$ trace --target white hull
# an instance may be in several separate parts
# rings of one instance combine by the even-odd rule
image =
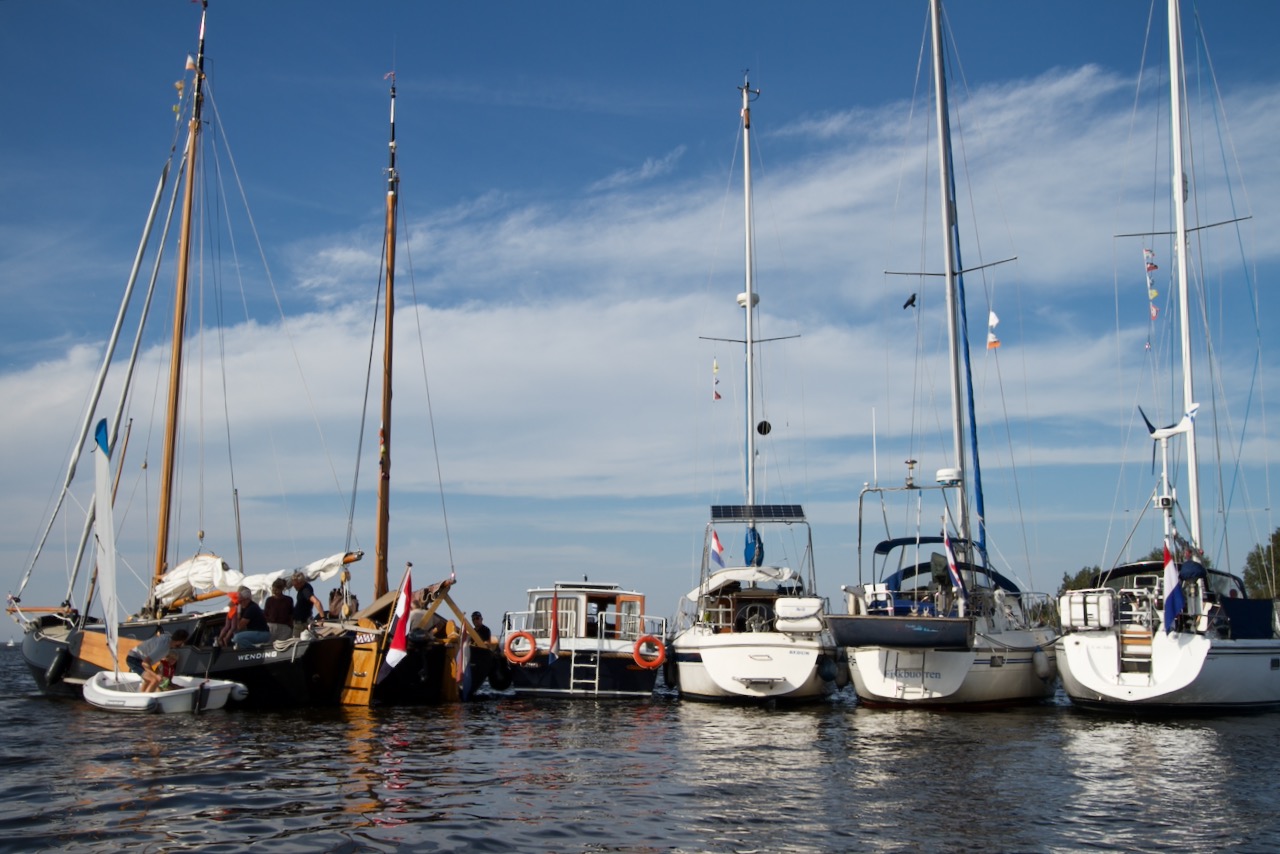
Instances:
[[[1245,710],[1280,705],[1280,639],[1222,639],[1191,632],[1155,632],[1151,638],[1150,672],[1121,671],[1119,632],[1113,629],[1071,632],[1058,641],[1058,662],[1064,689],[1073,701],[1086,705],[1122,708],[1142,708]]]
[[[232,681],[179,676],[173,679],[174,689],[149,693],[140,692],[142,678],[132,673],[118,673],[102,670],[86,681],[83,688],[84,698],[95,707],[116,711],[139,713],[178,713],[221,709],[234,696],[238,701],[246,697],[244,686]]]
[[[813,636],[796,636],[780,632],[716,633],[699,625],[678,634],[672,642],[671,649],[676,661],[681,698],[706,700],[764,700],[773,699],[791,701],[820,699],[835,689],[835,679],[824,679],[820,665],[823,660],[834,662],[834,647]]]
[[[993,705],[1036,701],[1050,697],[1055,689],[1053,639],[1050,633],[1017,632],[1017,637],[1004,637],[1014,649],[1004,646],[979,645],[967,650],[901,649],[878,647],[848,649],[850,675],[858,698],[862,703],[882,705]]]

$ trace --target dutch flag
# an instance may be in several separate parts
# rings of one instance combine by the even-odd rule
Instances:
[[[725,566],[722,554],[724,550],[716,532],[713,529],[711,537],[711,550],[710,554],[711,558],[716,564],[722,568]]]

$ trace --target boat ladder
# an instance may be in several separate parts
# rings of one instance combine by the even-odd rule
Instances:
[[[1152,661],[1152,631],[1145,626],[1129,624],[1122,627],[1120,633],[1120,663],[1122,672],[1150,673]]]
[[[574,693],[579,692],[598,693],[599,687],[600,650],[586,650],[574,649],[571,654],[570,675],[570,691]]]

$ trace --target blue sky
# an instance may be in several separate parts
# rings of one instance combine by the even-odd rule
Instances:
[[[387,126],[386,72],[396,69],[403,224],[391,572],[412,560],[419,585],[457,571],[459,602],[494,614],[521,607],[526,587],[584,575],[645,590],[655,613],[669,613],[693,580],[708,503],[739,501],[737,401],[709,402],[713,358],[728,389],[741,354],[699,338],[741,336],[741,215],[737,90],[745,69],[763,94],[754,107],[757,259],[765,336],[801,335],[766,349],[768,416],[776,428],[761,466],[768,500],[803,502],[813,522],[820,587],[833,600],[856,576],[854,517],[858,488],[873,477],[875,444],[882,483],[899,479],[904,448],[929,472],[948,463],[937,438],[907,445],[911,424],[937,426],[944,385],[911,367],[915,350],[935,353],[940,334],[936,294],[914,314],[900,307],[917,282],[883,275],[885,270],[934,269],[935,194],[922,176],[927,87],[916,82],[927,4],[253,3],[223,1],[211,7],[206,60],[214,98],[289,325],[282,333],[249,239],[236,238],[251,319],[227,332],[228,376],[254,380],[236,402],[235,457],[250,572],[296,565],[343,548],[380,239]],[[973,196],[962,214],[968,264],[1019,257],[971,286],[971,338],[980,349],[988,303],[1001,316],[999,352],[974,349],[991,533],[1004,566],[1050,592],[1065,572],[1113,559],[1151,487],[1147,438],[1132,432],[1135,404],[1169,417],[1171,402],[1142,381],[1148,335],[1167,354],[1166,326],[1147,324],[1138,246],[1111,237],[1150,226],[1168,174],[1150,149],[1167,145],[1149,101],[1134,99],[1150,11],[1146,3],[1082,2],[1063,6],[990,0],[948,8],[963,78],[951,84]],[[195,44],[199,7],[177,0],[127,4],[0,2],[0,289],[6,309],[0,317],[0,556],[15,587],[65,461],[173,128],[174,81]],[[1234,205],[1253,208],[1243,238],[1264,284],[1277,272],[1275,141],[1280,132],[1280,70],[1271,43],[1280,8],[1260,0],[1207,7],[1201,15],[1246,189]],[[1232,494],[1233,564],[1276,524],[1265,510],[1235,522],[1245,504],[1271,507],[1262,470],[1278,449],[1264,409],[1277,397],[1274,351],[1252,386],[1253,322],[1244,288],[1228,277],[1217,328],[1234,436],[1247,435],[1249,464]],[[124,533],[154,517],[154,495],[136,469],[150,449],[137,426],[120,513],[125,560],[143,574],[147,544]],[[183,549],[202,526],[208,548],[235,555],[221,502],[184,519]],[[355,545],[373,549],[367,437]],[[444,490],[437,485],[421,378],[426,362]],[[1148,84],[1163,73],[1162,3],[1148,48]],[[27,590],[26,602],[61,598],[61,565]],[[55,530],[55,565],[77,525]],[[356,589],[367,596],[368,559],[356,569]],[[441,490],[448,513],[450,548],[442,535]],[[1155,542],[1144,528],[1133,548],[1143,553]],[[205,457],[209,481],[225,450]],[[417,296],[424,340],[408,310]],[[1261,318],[1276,316],[1263,286]],[[224,277],[236,266],[223,243]]]

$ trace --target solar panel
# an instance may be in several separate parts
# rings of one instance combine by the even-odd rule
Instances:
[[[791,522],[805,522],[802,505],[763,504],[761,505],[712,505],[711,516],[713,521]]]

